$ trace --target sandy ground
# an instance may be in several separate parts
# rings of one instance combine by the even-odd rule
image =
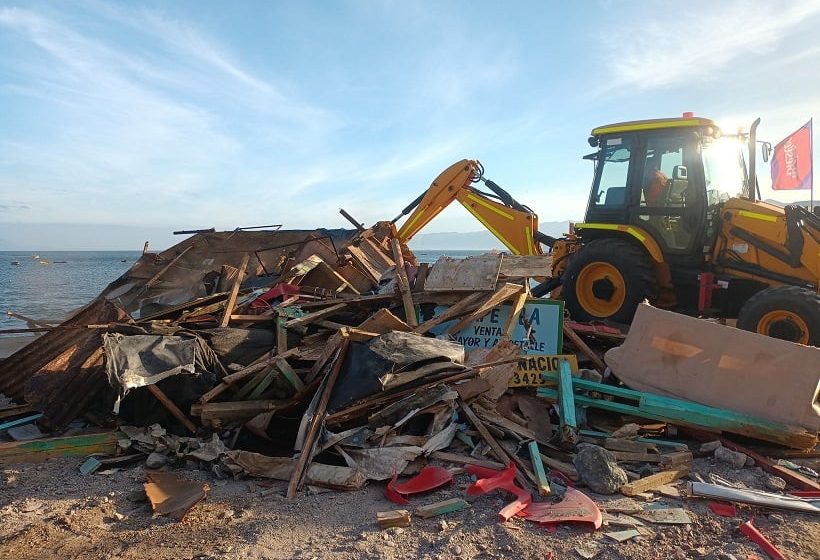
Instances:
[[[617,545],[602,533],[620,528],[606,527],[594,532],[583,526],[561,525],[554,532],[517,518],[501,525],[496,514],[510,499],[498,493],[471,499],[463,492],[470,483],[468,475],[457,475],[455,484],[422,496],[412,497],[410,508],[452,497],[469,498],[471,508],[426,521],[414,516],[410,528],[381,530],[375,524],[375,512],[399,508],[382,497],[383,484],[373,483],[358,492],[303,494],[291,502],[283,497],[285,483],[256,480],[216,480],[206,471],[181,471],[185,476],[207,481],[211,489],[207,500],[195,506],[181,523],[153,515],[142,490],[145,469],[139,465],[107,475],[81,476],[77,470],[82,459],[55,459],[40,465],[7,465],[0,468],[0,558],[17,560],[61,558],[171,559],[240,558],[268,559],[485,558],[551,559],[580,558],[573,548],[597,543],[600,559],[664,560],[677,558],[748,559],[750,554],[766,557],[736,529],[751,514],[747,508],[738,520],[713,515],[702,501],[663,498],[669,506],[685,505],[693,521],[689,526],[650,525],[656,536]],[[820,522],[807,516],[785,512],[773,515],[756,515],[757,526],[791,559],[820,559]],[[763,475],[755,468],[746,468],[735,477],[757,480]],[[623,497],[590,496],[600,503]]]

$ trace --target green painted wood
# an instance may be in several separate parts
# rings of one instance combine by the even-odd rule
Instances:
[[[248,400],[258,400],[264,392],[273,382],[279,373],[275,370],[271,369],[268,373],[253,390],[248,396]]]
[[[702,428],[719,432],[725,431],[783,444],[800,449],[812,447],[816,441],[816,436],[801,428],[766,420],[735,412],[672,398],[659,396],[628,389],[614,387],[591,381],[573,378],[569,379],[575,389],[586,389],[635,401],[635,405],[592,398],[585,395],[574,395],[576,404],[662,421]],[[547,387],[537,389],[537,395],[560,402],[561,396],[559,392]],[[559,380],[558,374],[550,373],[542,373],[544,379]]]
[[[283,375],[291,384],[293,386],[297,393],[301,393],[306,389],[305,385],[297,373],[293,370],[285,359],[276,359],[276,365]]]
[[[112,454],[116,452],[117,435],[114,431],[108,433],[63,437],[21,442],[0,443],[0,464],[38,462],[54,457],[83,456],[95,453]]]
[[[538,488],[540,495],[549,495],[550,491],[550,487],[540,452],[537,442],[533,440],[528,444],[528,448],[535,475]]]
[[[416,509],[416,513],[419,517],[426,518],[437,516],[457,511],[468,507],[469,505],[466,501],[460,498],[454,498],[419,507]]]

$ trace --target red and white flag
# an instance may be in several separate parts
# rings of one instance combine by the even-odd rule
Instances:
[[[783,140],[774,147],[771,166],[772,186],[773,190],[807,190],[812,188],[812,120]]]

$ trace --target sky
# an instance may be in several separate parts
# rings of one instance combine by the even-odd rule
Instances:
[[[628,120],[679,116],[684,110],[719,121],[729,131],[762,117],[758,135],[775,143],[820,113],[820,1],[610,1],[562,3],[542,2],[341,0],[292,2],[104,2],[99,0],[0,2],[0,250],[47,242],[66,248],[139,249],[149,232],[161,247],[171,238],[155,232],[212,227],[223,229],[279,223],[288,229],[350,226],[337,212],[342,206],[364,224],[394,217],[444,169],[461,158],[480,159],[490,177],[547,221],[583,218],[593,166],[580,158],[591,151],[586,140],[593,126]],[[445,210],[425,231],[474,231],[482,228],[463,208]],[[92,246],[84,247],[74,232],[92,225]],[[785,202],[808,199],[808,191],[776,194]],[[763,197],[769,199],[768,169],[760,168]]]

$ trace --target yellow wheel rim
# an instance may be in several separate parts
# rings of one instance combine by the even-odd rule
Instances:
[[[794,312],[785,310],[775,310],[767,313],[762,317],[758,323],[757,328],[758,333],[795,342],[806,345],[809,343],[809,329],[804,319]]]
[[[602,318],[610,317],[619,311],[625,302],[625,282],[621,274],[616,267],[608,263],[602,262],[593,262],[583,268],[577,277],[575,289],[579,304],[591,315]]]

